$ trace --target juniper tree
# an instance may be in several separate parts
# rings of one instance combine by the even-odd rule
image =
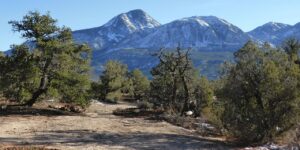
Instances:
[[[28,96],[19,99],[25,98],[25,105],[32,106],[38,99],[38,98],[47,93],[50,89],[58,92],[61,99],[68,102],[74,102],[83,105],[87,103],[87,97],[85,93],[89,87],[89,71],[90,49],[85,45],[80,45],[73,42],[71,30],[69,28],[56,26],[57,21],[50,16],[49,13],[43,15],[38,12],[30,12],[20,21],[12,21],[8,22],[13,26],[13,31],[21,33],[22,37],[26,39],[28,43],[32,43],[34,46],[29,49],[29,46],[22,45],[21,48],[17,47],[13,48],[13,55],[8,58],[7,59],[13,63],[19,59],[13,57],[19,56],[20,51],[21,52],[27,55],[23,57],[24,61],[17,62],[17,64],[24,65],[23,63],[29,63],[32,68],[20,67],[15,68],[10,72],[14,78],[21,78],[21,74],[18,72],[25,72],[31,69],[36,74],[31,78],[35,79],[29,82],[34,82],[33,86],[24,87],[28,92]],[[12,88],[14,84],[20,84],[12,81],[5,84],[5,88]],[[10,65],[4,64],[4,68],[8,69]],[[25,73],[26,77],[29,74]],[[14,85],[16,86],[22,86],[21,85]]]
[[[115,101],[120,100],[122,96],[122,92],[126,86],[126,82],[128,78],[128,71],[127,66],[117,61],[110,60],[105,64],[103,73],[100,76],[100,83],[102,88],[101,99],[105,100],[105,99],[109,100],[113,100]]]
[[[289,60],[289,56],[285,53],[276,49],[271,49],[267,51],[261,50],[257,45],[252,42],[248,42],[246,45],[234,54],[235,58],[235,64],[228,68],[227,75],[225,76],[226,82],[223,88],[223,93],[219,98],[224,102],[225,106],[224,113],[222,119],[225,127],[242,142],[246,143],[261,142],[267,141],[272,139],[277,135],[289,129],[297,123],[299,115],[299,87],[300,71],[298,66],[293,62]]]
[[[195,82],[193,84],[194,86],[193,91],[194,89],[195,104],[195,114],[196,116],[207,115],[213,115],[208,113],[212,113],[211,107],[212,109],[212,104],[214,101],[214,93],[212,85],[206,77],[199,77],[201,78],[196,78]]]
[[[34,58],[32,53],[30,53],[29,49],[26,45],[22,45],[16,46],[16,45],[12,47],[12,51],[11,56],[2,57],[0,63],[1,71],[0,80],[1,90],[6,98],[17,100],[20,102],[26,102],[26,100],[30,99],[32,95],[31,94],[38,85],[37,76],[38,70],[35,66]]]
[[[152,101],[158,105],[163,105],[166,110],[172,113],[178,113],[183,115],[186,110],[196,109],[197,114],[201,108],[197,108],[203,104],[199,104],[208,100],[205,95],[210,93],[203,89],[195,89],[203,85],[197,85],[199,80],[199,74],[193,66],[189,54],[190,50],[182,50],[179,46],[175,52],[160,52],[158,55],[160,62],[157,66],[152,69],[151,72],[153,79],[151,83],[150,97]],[[192,105],[196,107],[192,108]]]
[[[136,100],[140,100],[144,98],[145,98],[145,97],[149,91],[150,86],[150,82],[146,76],[144,76],[144,75],[140,70],[136,69],[131,72],[131,76],[130,78],[132,82],[133,91],[133,95]]]

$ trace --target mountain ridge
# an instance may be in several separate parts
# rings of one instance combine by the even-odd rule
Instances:
[[[248,32],[245,32],[237,26],[232,24],[224,19],[213,16],[195,16],[178,19],[165,24],[161,24],[143,10],[139,9],[135,9],[118,15],[114,17],[102,26],[91,28],[73,31],[73,37],[76,43],[87,43],[93,50],[93,55],[91,64],[93,69],[97,75],[101,73],[104,64],[111,59],[120,61],[128,65],[129,69],[133,69],[138,68],[144,71],[144,73],[149,74],[149,70],[158,63],[158,60],[150,54],[162,48],[171,49],[175,48],[179,43],[184,48],[192,48],[192,58],[196,67],[200,67],[199,69],[202,74],[207,76],[211,79],[218,77],[218,68],[224,61],[233,60],[233,52],[242,47],[249,39],[258,42],[269,42],[273,45],[280,45],[286,38],[293,37],[300,39],[300,23],[292,25],[274,22],[269,22],[254,29]]]
[[[155,29],[154,32],[150,33],[144,37],[137,39],[136,38],[130,39],[130,38],[126,41],[120,44],[121,48],[125,46],[130,46],[124,48],[153,48],[158,49],[161,47],[172,48],[176,47],[179,42],[182,47],[193,47],[197,49],[204,50],[211,50],[212,46],[215,45],[214,47],[221,50],[223,46],[236,45],[240,46],[244,43],[249,39],[250,39],[242,30],[226,21],[218,18],[214,16],[194,16],[190,17],[176,20],[166,24],[160,26]],[[235,40],[239,40],[241,42],[234,43]],[[238,32],[241,35],[233,35]]]
[[[284,41],[284,39],[291,37],[300,37],[300,23],[293,25],[275,22],[269,22],[258,27],[248,32],[246,32],[234,25],[224,19],[213,16],[195,16],[178,19],[165,24],[161,24],[141,9],[136,9],[118,15],[114,17],[102,26],[93,28],[79,30],[73,31],[73,36],[76,42],[89,44],[93,50],[104,50],[108,52],[117,50],[134,48],[139,49],[157,49],[162,47],[173,48],[180,43],[184,47],[192,47],[201,50],[223,50],[227,51],[230,50],[234,51],[240,48],[246,41],[250,40],[262,42],[268,42],[274,45],[278,45]],[[202,27],[208,29],[192,31],[193,29]],[[179,26],[174,25],[179,22],[186,22]],[[190,28],[185,33],[183,33],[184,28]],[[193,23],[197,22],[198,26],[193,27]],[[172,24],[176,27],[168,29],[168,28]]]

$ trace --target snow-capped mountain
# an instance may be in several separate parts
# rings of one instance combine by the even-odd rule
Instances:
[[[81,30],[79,35],[77,30],[74,33],[74,38],[81,42],[86,42],[90,44],[94,50],[92,64],[97,73],[101,72],[102,65],[107,61],[111,59],[122,61],[128,65],[129,69],[138,68],[142,69],[144,72],[148,72],[158,61],[150,54],[163,47],[169,49],[175,48],[179,43],[181,47],[191,47],[193,50],[192,55],[196,56],[198,55],[202,56],[209,55],[210,58],[205,59],[194,57],[195,65],[202,66],[201,72],[209,77],[216,76],[217,72],[217,66],[223,62],[220,57],[228,58],[228,52],[223,56],[222,52],[227,51],[231,53],[243,46],[243,44],[250,40],[250,36],[237,27],[223,19],[218,18],[214,16],[197,16],[176,20],[167,24],[161,25],[144,12],[140,10],[136,10],[123,14],[119,15],[101,27],[88,30]],[[94,45],[101,43],[96,41],[99,36],[102,40],[105,39],[105,46],[103,43],[102,46]],[[219,50],[221,52],[217,58],[210,55]],[[88,39],[82,38],[81,34],[85,34]],[[124,15],[133,19],[123,19]],[[215,69],[211,69],[210,66],[214,66]],[[123,35],[121,36],[109,36],[112,35]],[[121,37],[116,39],[111,37]],[[136,17],[138,21],[134,21]],[[142,22],[141,20],[147,20]],[[92,31],[95,33],[90,33]]]
[[[158,49],[162,47],[169,48],[174,48],[179,44],[183,47],[191,47],[197,50],[235,50],[243,45],[250,37],[239,28],[222,19],[218,18],[214,16],[208,16],[200,17],[196,16],[194,17],[184,18],[158,27],[150,33],[143,37],[137,36],[140,32],[134,34],[123,41],[117,46],[118,49],[127,48]]]
[[[145,73],[149,73],[149,70],[159,61],[149,54],[163,47],[170,49],[175,48],[179,44],[183,47],[190,47],[193,49],[192,56],[195,65],[200,67],[201,73],[211,78],[215,78],[218,73],[218,66],[224,61],[232,58],[232,53],[242,47],[244,43],[251,39],[255,41],[262,42],[267,41],[274,45],[279,45],[286,37],[296,36],[300,38],[300,23],[296,25],[292,26],[280,23],[270,22],[247,33],[243,31],[236,26],[223,19],[213,16],[197,16],[185,18],[173,21],[169,23],[162,25],[142,10],[134,10],[116,16],[107,23],[99,27],[90,29],[75,31],[73,34],[75,40],[80,43],[87,43],[94,49],[93,54],[92,65],[97,74],[101,72],[103,64],[110,59],[119,60],[128,65],[129,69],[138,68],[142,69]]]
[[[112,19],[107,23],[102,26],[94,28],[75,31],[73,33],[74,40],[80,43],[87,43],[93,48],[91,49],[98,50],[105,49],[111,47],[112,47],[125,38],[129,35],[135,32],[140,31],[146,30],[160,26],[160,23],[144,12],[143,10],[137,9],[138,10],[133,10],[126,13],[123,13],[117,16]]]
[[[283,35],[284,34],[290,30],[292,26],[287,24],[272,22],[270,22],[265,24],[261,26],[260,26],[249,32],[247,33],[254,39],[256,39],[260,41],[266,42],[270,42],[274,44],[277,44],[282,41]]]
[[[293,38],[300,39],[300,23],[298,23],[292,26],[292,25],[285,24],[279,23],[270,22],[268,23],[256,28],[248,33],[252,38],[258,40],[262,42],[268,42],[274,45],[281,45],[286,39]]]
[[[139,68],[149,75],[149,70],[159,62],[152,54],[161,48],[172,49],[179,45],[185,48],[192,48],[192,58],[195,65],[200,68],[201,73],[211,78],[216,78],[219,66],[223,61],[232,59],[232,54],[246,43],[249,39],[259,42],[268,42],[275,46],[280,44],[286,39],[292,37],[300,38],[300,23],[293,26],[285,24],[272,22],[267,23],[247,33],[242,31],[241,29],[225,20],[214,16],[197,16],[185,18],[173,21],[169,23],[162,25],[142,10],[138,9],[123,13],[118,15],[110,20],[105,24],[99,27],[74,31],[73,34],[74,40],[79,43],[87,43],[93,49],[92,66],[97,75],[103,70],[103,64],[110,59],[117,60],[127,64],[129,69]],[[5,53],[9,54],[10,52]]]

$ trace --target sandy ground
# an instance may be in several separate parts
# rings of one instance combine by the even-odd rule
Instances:
[[[48,148],[54,148],[66,150],[71,149],[87,150],[110,149],[169,149],[173,150],[180,149],[230,149],[216,139],[210,139],[201,137],[192,131],[178,127],[162,121],[147,120],[143,118],[126,118],[112,115],[112,111],[118,108],[123,108],[134,107],[127,104],[120,104],[114,105],[99,103],[93,103],[83,115],[79,116],[68,115],[70,116],[56,116],[9,115],[0,116],[0,147],[11,146],[11,145],[18,146],[44,146]]]

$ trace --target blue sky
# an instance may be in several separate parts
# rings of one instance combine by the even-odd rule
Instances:
[[[116,15],[134,9],[142,9],[161,23],[167,23],[173,20],[185,17],[213,15],[224,19],[236,25],[246,32],[258,26],[270,21],[280,22],[290,24],[292,25],[300,21],[300,0],[1,0],[0,5],[0,50],[7,50],[11,44],[19,44],[23,42],[19,33],[14,33],[11,31],[11,27],[7,22],[11,20],[20,20],[29,10],[37,10],[41,12],[50,11],[51,15],[59,21],[59,25],[65,25],[72,28],[74,30],[100,26]]]

